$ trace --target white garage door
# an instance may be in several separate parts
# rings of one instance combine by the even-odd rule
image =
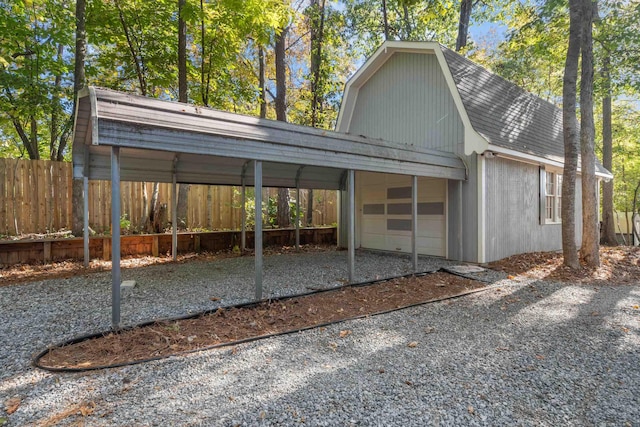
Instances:
[[[403,252],[412,252],[411,239],[412,230],[411,211],[411,177],[376,173],[360,172],[356,176],[358,215],[359,245],[364,248]],[[446,256],[446,179],[418,178],[418,252],[425,255]]]

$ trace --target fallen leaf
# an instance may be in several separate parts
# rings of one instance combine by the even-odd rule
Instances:
[[[414,348],[417,347],[418,343],[417,341],[413,341],[411,342],[410,342],[406,345],[410,348]]]
[[[638,305],[634,305],[633,308],[634,309],[638,310],[639,308],[640,310],[640,306]]]
[[[96,405],[93,401],[88,404],[80,406],[79,410],[82,416],[88,416],[93,414],[95,410]]]
[[[475,412],[474,408],[472,408],[474,407],[470,405],[470,407],[469,405],[467,409],[469,413],[470,414],[472,414],[472,416]]]
[[[540,360],[544,360],[545,358],[545,356],[541,355],[536,355],[536,357],[535,355],[536,359]]]
[[[340,338],[344,338],[351,334],[353,332],[350,330],[341,330],[339,334]]]
[[[13,397],[15,398],[10,398],[5,404],[5,412],[9,415],[10,415],[17,411],[17,410],[20,406],[21,403],[21,399],[17,397]]]
[[[511,275],[508,275],[507,278],[508,279],[510,280],[515,279],[515,276]]]
[[[213,301],[220,301],[221,299],[222,298],[214,297],[210,297],[210,300]]]

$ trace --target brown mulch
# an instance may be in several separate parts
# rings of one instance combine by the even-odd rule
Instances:
[[[616,246],[618,247],[600,247],[600,254],[601,265],[597,268],[589,268],[585,266],[578,270],[571,269],[563,265],[563,255],[559,252],[540,252],[515,255],[489,264],[489,268],[507,273],[511,275],[519,275],[539,279],[586,284],[640,284],[640,247]]]
[[[69,278],[111,270],[111,261],[105,261],[98,258],[90,261],[89,267],[85,268],[82,260],[68,260],[43,264],[20,264],[0,269],[0,287],[42,280]],[[135,268],[174,262],[172,256],[161,256],[157,257],[149,256],[130,256],[122,258],[120,267],[124,269]],[[180,264],[197,260],[214,260],[242,256],[239,252],[227,251],[191,253],[178,256],[176,262]],[[334,245],[300,245],[300,252],[321,252],[337,250]],[[270,247],[264,248],[264,255],[269,255],[296,252],[294,247],[285,246],[283,247]],[[243,255],[253,255],[253,250],[247,250]]]
[[[483,283],[445,273],[440,272],[418,277],[400,278],[368,285],[348,287],[244,307],[219,308],[216,312],[189,319],[161,322],[115,333],[109,333],[101,337],[66,346],[53,348],[40,359],[40,366],[54,368],[89,369],[104,366],[121,364],[168,356],[238,341],[319,326],[324,324],[402,308],[417,304],[465,294],[485,288]],[[342,330],[335,339],[339,339],[351,334],[350,330]]]

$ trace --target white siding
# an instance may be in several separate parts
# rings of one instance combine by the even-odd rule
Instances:
[[[463,125],[435,55],[429,54],[396,53],[359,89],[355,107],[348,131],[351,135],[360,135],[450,152],[461,152],[464,136]]]

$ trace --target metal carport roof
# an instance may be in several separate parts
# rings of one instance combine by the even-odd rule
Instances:
[[[354,201],[354,171],[367,171],[414,176],[414,234],[417,227],[417,176],[464,180],[466,172],[464,164],[455,154],[269,120],[219,111],[187,104],[149,98],[100,88],[88,87],[79,92],[73,142],[74,178],[83,178],[85,194],[90,180],[110,180],[117,185],[112,185],[112,324],[118,329],[120,320],[120,207],[119,184],[121,180],[132,181],[173,182],[175,215],[175,184],[184,183],[255,186],[258,191],[263,186],[299,188],[348,189],[350,281],[353,276],[355,254]],[[262,263],[261,218],[256,210],[256,299],[261,299]],[[88,205],[85,197],[85,263],[88,263]],[[255,191],[256,205],[261,205],[261,192]],[[175,258],[177,241],[175,227],[173,250]],[[417,269],[417,248],[414,244],[414,264]]]

